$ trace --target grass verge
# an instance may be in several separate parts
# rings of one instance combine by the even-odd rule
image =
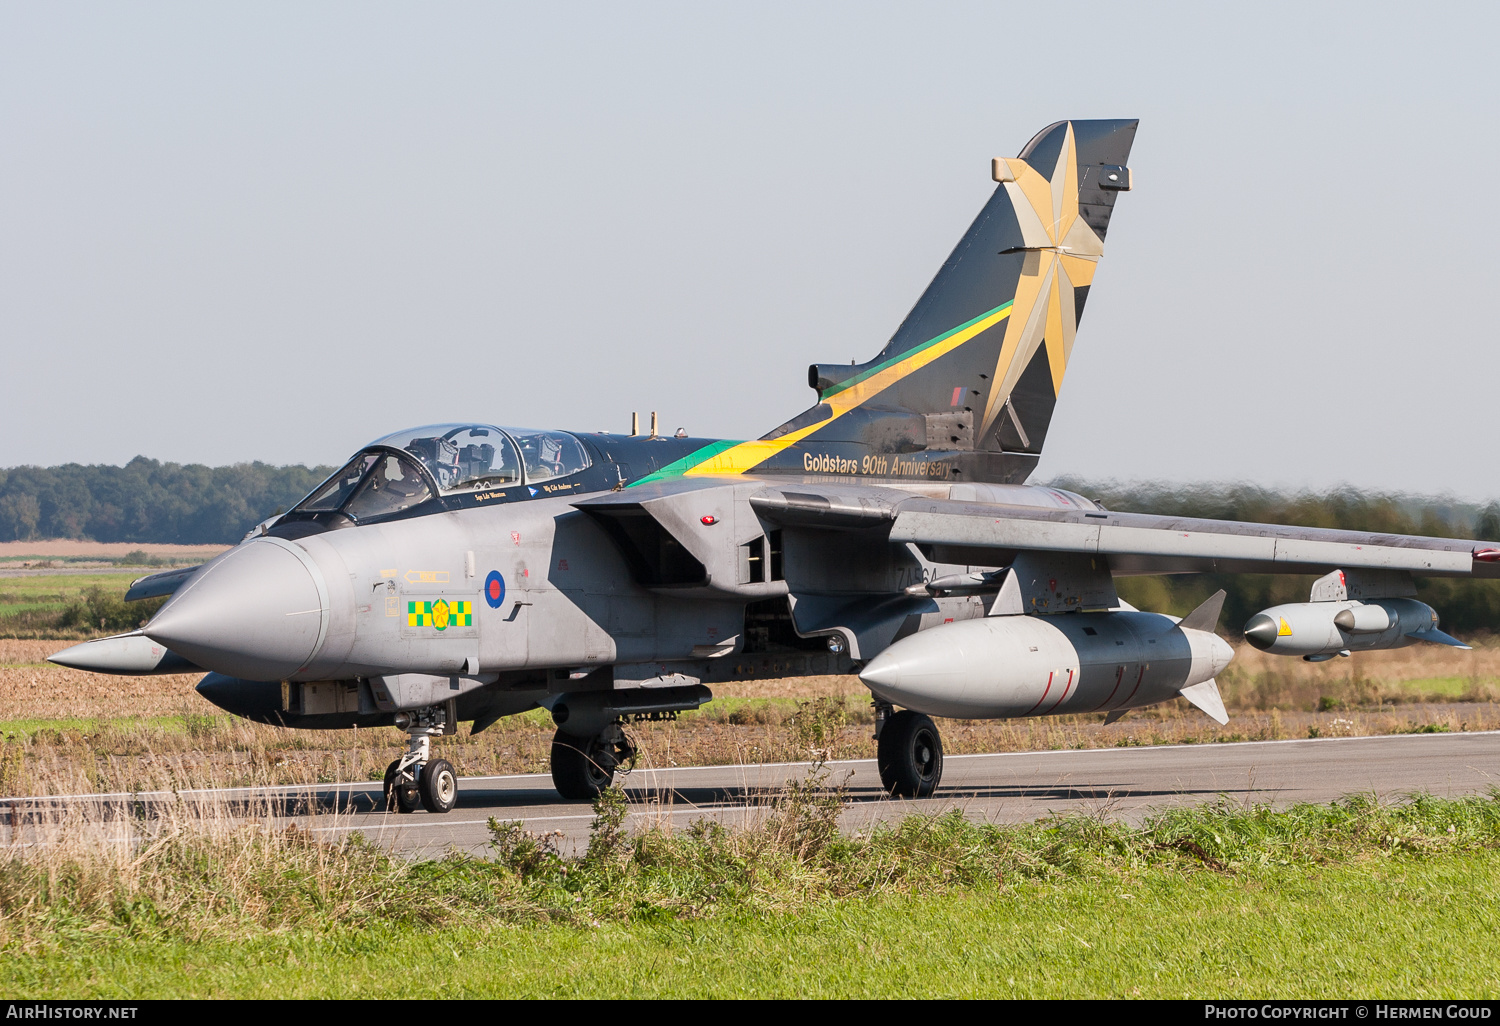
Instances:
[[[0,993],[27,997],[270,996],[735,996],[1483,996],[1500,990],[1500,948],[1495,943],[1500,877],[1500,795],[1443,800],[1422,795],[1391,805],[1363,797],[1280,810],[1222,805],[1166,813],[1137,827],[1074,816],[1009,828],[970,823],[958,815],[915,817],[849,837],[835,828],[843,797],[815,776],[769,799],[757,824],[733,831],[704,820],[689,829],[624,832],[624,796],[608,791],[598,804],[588,850],[571,858],[517,824],[492,822],[492,855],[406,863],[362,842],[320,843],[303,830],[273,830],[233,817],[176,812],[154,822],[115,819],[51,824],[42,844],[0,850]]]

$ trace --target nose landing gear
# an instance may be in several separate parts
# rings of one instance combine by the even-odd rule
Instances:
[[[407,752],[387,768],[384,777],[384,792],[387,809],[401,813],[413,813],[419,805],[432,813],[446,813],[456,805],[457,785],[455,769],[446,759],[431,760],[431,737],[455,732],[456,724],[452,702],[397,714],[396,725],[408,731],[409,741]]]

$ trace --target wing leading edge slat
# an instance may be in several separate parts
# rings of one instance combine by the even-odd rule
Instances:
[[[890,535],[892,542],[910,542],[939,551],[941,559],[991,552],[991,562],[1002,552],[1033,551],[1078,552],[1107,555],[1116,574],[1210,572],[1325,573],[1338,568],[1374,568],[1404,570],[1420,576],[1467,576],[1500,577],[1500,565],[1474,561],[1474,550],[1487,544],[1458,540],[1124,513],[1093,513],[914,498],[900,504]]]

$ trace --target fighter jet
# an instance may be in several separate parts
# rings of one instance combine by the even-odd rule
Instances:
[[[1130,190],[1134,119],[1049,124],[1012,159],[993,159],[994,192],[889,342],[867,363],[811,365],[812,406],[754,440],[587,433],[458,422],[404,430],[373,441],[290,511],[265,521],[214,561],[136,580],[126,598],[172,596],[141,630],[72,647],[50,658],[61,665],[122,674],[208,671],[196,690],[219,707],[252,720],[308,730],[393,725],[409,734],[408,751],[386,771],[386,799],[399,812],[451,810],[459,790],[451,763],[433,756],[433,739],[541,706],[555,719],[551,777],[565,798],[592,799],[633,756],[628,724],[702,706],[720,682],[856,672],[872,694],[879,773],[891,794],[919,798],[938,788],[944,763],[937,717],[998,718],[1100,711],[1110,719],[1181,695],[1220,723],[1228,720],[1214,680],[1234,654],[1216,632],[1223,592],[1182,619],[1133,609],[1116,595],[1118,575],[1211,572],[1321,574],[1307,602],[1265,610],[1244,627],[1251,645],[1311,659],[1422,642],[1462,645],[1439,630],[1437,613],[1414,598],[1414,576],[1500,577],[1500,544],[1117,513],[1070,491],[1026,483],[1041,453],[1118,198]]]

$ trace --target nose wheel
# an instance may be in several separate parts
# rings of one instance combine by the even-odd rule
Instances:
[[[446,813],[456,805],[457,781],[455,769],[446,759],[431,759],[431,737],[447,733],[447,709],[441,705],[415,712],[398,714],[398,724],[407,730],[409,737],[408,750],[402,757],[389,765],[384,775],[384,793],[387,810],[404,814],[414,812],[419,806],[431,813]]]
[[[402,768],[402,760],[398,759],[390,764],[384,775],[384,792],[387,810],[402,813],[413,813],[420,803],[417,785],[417,767]]]
[[[930,717],[906,709],[886,716],[878,735],[877,748],[877,763],[883,786],[893,797],[924,798],[933,794],[941,778],[943,766],[943,753],[938,729]]]

